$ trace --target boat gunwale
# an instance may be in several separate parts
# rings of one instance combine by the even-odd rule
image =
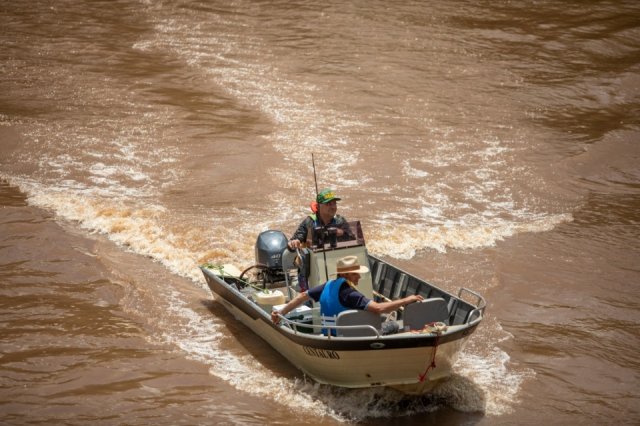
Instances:
[[[298,345],[319,349],[350,351],[403,349],[417,347],[430,347],[444,344],[464,338],[473,333],[483,318],[481,314],[477,319],[465,324],[459,324],[460,328],[453,331],[440,334],[415,332],[407,332],[388,335],[353,337],[331,337],[319,334],[306,333],[284,326],[273,323],[268,313],[254,302],[250,300],[237,289],[206,267],[200,267],[204,274],[208,285],[212,291],[226,302],[232,305],[253,320],[259,320],[265,323],[272,329],[289,340]],[[453,295],[449,295],[457,300],[462,300]]]

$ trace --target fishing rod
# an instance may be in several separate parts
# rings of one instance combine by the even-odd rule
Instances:
[[[313,151],[311,154],[312,158],[312,162],[314,178],[315,188],[316,196],[316,200],[317,202],[317,197],[319,194],[318,186],[317,182],[316,169],[315,164]]]
[[[316,195],[316,203],[318,200],[319,195],[317,179],[315,163],[313,151],[311,154],[312,158],[312,162],[314,178],[315,187]],[[323,244],[323,255],[325,271],[325,276],[327,282],[329,279],[327,261],[326,257],[326,253],[324,245],[324,238],[322,238]],[[320,217],[320,209],[318,204],[316,215],[316,222]],[[315,231],[315,225],[314,227],[314,233]]]

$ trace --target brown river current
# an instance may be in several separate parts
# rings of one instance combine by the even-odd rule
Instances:
[[[640,5],[633,1],[558,2],[467,2],[118,0],[0,1],[0,424],[136,425],[229,424],[389,425],[640,424],[640,97]],[[411,398],[386,389],[347,390],[314,384],[255,335],[235,321],[211,295],[197,266],[205,262],[252,265],[256,235],[264,229],[281,229],[289,236],[304,216],[315,191],[311,154],[314,153],[319,187],[334,187],[342,199],[338,213],[362,223],[369,251],[453,293],[462,285],[482,293],[488,302],[486,317],[465,348],[451,378],[428,395]]]

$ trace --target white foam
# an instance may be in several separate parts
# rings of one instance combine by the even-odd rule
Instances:
[[[402,165],[403,163],[403,172],[405,176],[413,178],[423,178],[429,176],[429,174],[427,171],[421,170],[411,166],[411,161],[409,160],[403,160]]]
[[[457,220],[448,220],[433,226],[428,226],[422,223],[390,225],[389,216],[384,217],[384,223],[379,226],[370,227],[367,240],[368,246],[372,252],[401,259],[411,259],[420,250],[432,249],[441,252],[446,252],[447,248],[456,249],[473,249],[494,246],[497,242],[521,232],[542,232],[553,229],[557,224],[573,220],[569,213],[556,215],[533,217],[528,221],[520,223],[504,220],[499,218],[482,216],[464,217]]]
[[[105,234],[110,239],[126,249],[148,256],[165,265],[168,269],[181,276],[189,277],[196,282],[203,282],[195,263],[197,254],[177,244],[179,238],[162,228],[158,222],[158,218],[165,210],[162,206],[152,205],[137,205],[121,200],[96,196],[95,191],[87,192],[85,186],[72,181],[63,181],[64,185],[58,189],[46,188],[32,181],[11,178],[12,183],[17,185],[27,194],[29,203],[55,212],[60,218],[76,222],[84,229]]]
[[[462,352],[454,369],[461,375],[470,379],[483,390],[486,400],[485,413],[495,415],[502,415],[512,412],[514,406],[518,401],[518,396],[521,386],[525,379],[535,377],[535,372],[529,369],[517,370],[509,366],[510,357],[507,353],[494,346],[488,355],[479,355]]]
[[[326,416],[339,420],[344,420],[325,404],[317,399],[313,394],[303,390],[307,387],[305,383],[276,376],[264,368],[251,356],[232,353],[228,350],[223,350],[219,347],[226,337],[223,325],[215,320],[215,317],[204,318],[186,306],[181,295],[174,291],[166,297],[169,303],[169,320],[171,324],[166,327],[172,332],[163,334],[163,340],[178,347],[191,358],[209,365],[211,374],[224,380],[241,391],[301,410],[318,417]],[[175,326],[181,324],[180,328]]]

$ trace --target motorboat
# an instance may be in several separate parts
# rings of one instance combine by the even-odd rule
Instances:
[[[408,394],[422,394],[430,391],[440,381],[448,377],[464,345],[483,319],[486,301],[479,293],[464,287],[452,294],[407,272],[368,252],[360,221],[344,223],[342,232],[332,228],[315,228],[303,250],[289,251],[285,234],[276,230],[267,230],[258,235],[255,247],[255,264],[243,269],[231,264],[214,265],[209,263],[200,266],[208,285],[218,301],[238,320],[269,344],[303,373],[318,383],[347,388],[390,387]],[[271,320],[271,311],[280,308],[299,293],[307,288],[323,284],[336,272],[336,261],[345,256],[357,256],[361,265],[368,265],[370,272],[362,275],[357,288],[364,295],[379,302],[393,300],[414,294],[423,295],[423,301],[410,304],[389,315],[383,316],[360,310],[348,310],[340,313],[330,327],[334,332],[327,332],[327,325],[321,323],[319,303],[310,302],[291,311],[277,324]],[[396,321],[397,333],[382,334],[384,321]]]

